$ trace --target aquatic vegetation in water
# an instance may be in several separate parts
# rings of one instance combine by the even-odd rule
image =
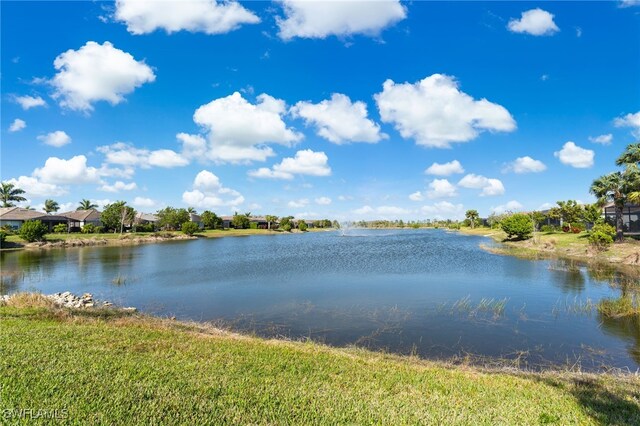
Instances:
[[[567,300],[566,298],[563,302],[558,300],[552,309],[553,316],[556,316],[562,312],[572,314],[591,314],[596,307],[596,306],[589,297],[585,300],[574,297],[572,301]]]
[[[624,295],[616,299],[606,298],[599,302],[597,308],[599,313],[606,317],[615,318],[633,316],[640,316],[640,306],[636,297],[627,295]]]
[[[505,310],[508,298],[499,299],[482,297],[477,304],[476,304],[471,301],[471,297],[468,295],[454,302],[449,310],[452,313],[467,313],[471,318],[481,313],[489,313],[493,314],[493,318],[497,318],[501,317],[505,314]],[[447,303],[440,304],[440,311],[447,310]]]
[[[119,286],[122,285],[126,284],[127,280],[126,277],[123,276],[119,274],[112,280],[112,283]]]

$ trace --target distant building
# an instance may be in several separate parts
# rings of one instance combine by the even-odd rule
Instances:
[[[564,224],[561,218],[553,218],[549,217],[549,213],[551,212],[551,209],[545,209],[547,210],[542,210],[539,212],[543,214],[547,217],[546,218],[544,225],[556,226],[560,227]]]
[[[249,218],[251,228],[262,229],[268,229],[269,225],[265,217],[259,216],[255,216]],[[234,228],[233,223],[233,216],[221,216],[222,224],[223,229]],[[279,226],[277,221],[275,222],[271,222],[271,229],[275,229]]]
[[[190,219],[190,221],[195,223],[200,227],[198,228],[202,229],[204,228],[204,224],[200,215],[193,213],[189,213]]]
[[[138,212],[135,217],[135,223],[138,224],[148,224],[150,223],[155,225],[158,221],[158,219],[157,215],[153,214],[145,213]]]
[[[17,207],[7,207],[5,208],[0,208],[0,227],[6,226],[16,230],[20,228],[24,222],[29,221],[39,220],[48,227],[49,231],[52,231],[54,226],[62,223],[66,225],[68,224],[68,219],[61,215],[49,215],[43,212]]]
[[[79,210],[71,211],[59,214],[59,215],[68,219],[69,232],[80,232],[85,225],[91,224],[97,227],[102,225],[101,220],[101,213],[95,209],[91,209],[83,210]]]

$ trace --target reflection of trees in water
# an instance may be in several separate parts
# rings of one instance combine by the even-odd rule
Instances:
[[[636,363],[640,364],[640,316],[636,315],[616,318],[607,317],[598,313],[598,317],[602,330],[611,335],[622,338],[624,340],[629,342],[628,352],[630,356]]]
[[[550,261],[549,269],[554,272],[557,279],[553,281],[555,285],[559,286],[564,293],[581,293],[585,288],[585,278],[579,264],[575,261],[562,259],[556,259]]]
[[[640,271],[636,268],[626,269],[622,270],[609,263],[601,262],[592,262],[587,267],[587,273],[592,280],[599,281],[607,281],[611,287],[622,289],[624,293],[629,289],[638,286],[640,283]]]
[[[598,261],[586,263],[570,259],[552,259],[549,264],[549,269],[554,272],[556,278],[555,283],[561,288],[563,292],[576,293],[580,293],[585,289],[586,279],[587,275],[592,284],[598,284],[604,282],[613,288],[622,289],[623,293],[632,288],[640,285],[640,272],[637,268],[629,269],[623,269],[608,262]]]
[[[65,254],[64,250],[21,250],[16,252],[2,253],[0,259],[0,268],[2,272],[0,275],[0,293],[4,294],[13,291],[17,290],[24,281],[45,280],[54,274],[56,266],[64,263]]]
[[[121,285],[128,281],[131,277],[127,275],[134,263],[134,251],[129,247],[115,247],[111,248],[102,248],[98,251],[99,257],[99,264],[102,274],[107,280],[109,282],[116,285]]]
[[[18,271],[8,271],[3,269],[0,273],[0,295],[9,294],[7,293],[14,292],[18,287],[23,278],[23,274]]]
[[[105,264],[130,264],[134,257],[134,254],[130,247],[115,247],[111,248],[102,248],[99,252],[99,256],[101,261]]]

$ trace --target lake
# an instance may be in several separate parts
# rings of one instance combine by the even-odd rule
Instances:
[[[619,297],[622,277],[560,260],[527,260],[488,253],[478,247],[489,239],[436,230],[351,230],[300,234],[202,239],[123,247],[95,247],[5,252],[0,255],[3,292],[36,290],[48,294],[56,292],[92,293],[95,298],[138,308],[144,312],[183,319],[214,322],[262,336],[314,340],[337,346],[352,345],[433,359],[469,358],[500,357],[531,369],[560,364],[595,370],[605,366],[636,370],[640,365],[640,325],[637,321],[602,318],[591,305],[606,297]]]

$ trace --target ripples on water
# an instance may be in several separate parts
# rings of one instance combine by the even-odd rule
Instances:
[[[576,264],[557,261],[533,261],[489,254],[478,247],[485,239],[431,230],[353,230],[348,231],[213,239],[124,247],[89,247],[57,250],[2,252],[2,292],[38,290],[48,293],[60,291],[91,292],[96,297],[138,307],[148,312],[187,319],[222,322],[234,328],[263,335],[313,339],[335,345],[355,345],[432,358],[471,357],[504,357],[534,368],[552,363],[579,364],[586,369],[596,369],[602,364],[634,370],[640,365],[640,326],[636,319],[608,319],[600,317],[592,306],[604,297],[619,296],[621,285],[631,292],[632,284],[608,269],[590,271]]]

